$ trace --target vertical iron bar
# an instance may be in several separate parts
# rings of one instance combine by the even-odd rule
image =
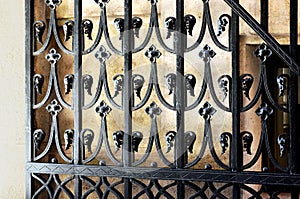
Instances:
[[[32,161],[32,153],[33,145],[32,138],[33,116],[33,111],[32,107],[33,103],[33,81],[32,79],[33,75],[33,71],[34,65],[32,53],[33,53],[33,27],[32,27],[34,19],[34,1],[26,1],[25,4],[25,9],[26,17],[25,22],[26,26],[25,47],[25,68],[26,72],[25,76],[26,86],[26,138],[26,162],[28,163]],[[32,194],[31,173],[26,172],[26,198],[31,198]]]
[[[132,94],[133,96],[132,87],[132,49],[133,45],[132,22],[132,0],[124,0],[124,33],[123,42],[124,64],[124,91],[123,100],[124,122],[124,127],[123,150],[122,154],[123,160],[123,167],[130,167],[132,163],[132,146],[131,142],[132,126],[132,115],[133,99]],[[132,185],[129,178],[124,178],[124,198],[132,198]]]
[[[232,28],[231,32],[232,36],[232,42],[231,40],[232,46],[232,93],[231,98],[232,120],[232,145],[230,158],[230,162],[231,170],[235,172],[239,171],[243,163],[242,142],[240,132],[240,114],[241,100],[240,77],[240,70],[239,68],[240,64],[239,53],[240,49],[239,44],[239,16],[232,11]],[[240,188],[238,184],[234,184],[233,189],[233,199],[241,198],[241,193]],[[239,3],[239,0],[235,0],[236,3]]]
[[[269,9],[268,11],[269,6],[268,1],[270,0],[260,0],[260,23],[262,30],[264,30],[267,34],[269,29],[268,26],[268,25],[269,19],[268,21],[269,15]],[[262,154],[262,164],[265,165],[269,165],[268,160],[269,162],[269,160],[266,149]],[[262,92],[261,99],[262,102],[264,102],[268,100],[268,99],[265,92]],[[262,67],[261,65],[260,67]]]
[[[184,148],[184,143],[185,121],[184,112],[186,104],[186,92],[184,72],[184,58],[185,38],[186,40],[185,32],[186,34],[184,19],[184,0],[176,0],[176,29],[175,38],[176,64],[176,105],[175,103],[176,109],[176,132],[177,130],[175,145],[175,162],[176,168],[183,168],[186,163],[186,151]],[[182,181],[177,181],[177,199],[185,198],[185,192],[184,185]]]
[[[80,145],[81,147],[80,139],[80,135],[82,128],[82,84],[81,86],[82,78],[82,49],[83,51],[82,44],[82,33],[81,29],[82,17],[82,1],[75,1],[74,4],[74,50],[73,48],[74,54],[74,73],[75,81],[73,93],[74,115],[74,127],[75,133],[74,137],[73,154],[74,164],[76,165],[81,164],[81,154]],[[74,194],[75,198],[81,198],[82,192],[82,183],[79,176],[75,176]]]
[[[263,30],[266,30],[264,31],[268,32],[268,16],[269,12],[268,9],[269,5],[268,4],[268,0],[261,0],[261,2],[259,3],[261,3],[260,7],[261,9],[260,20],[260,24]]]
[[[290,146],[289,165],[291,174],[298,173],[299,171],[299,158],[300,152],[298,147],[300,138],[297,131],[298,125],[297,116],[298,110],[298,79],[297,74],[290,70],[289,94],[288,92],[289,98],[289,109],[290,117],[289,115],[290,131]],[[298,34],[298,0],[291,0],[290,3],[290,53],[292,58],[296,61],[297,61]]]

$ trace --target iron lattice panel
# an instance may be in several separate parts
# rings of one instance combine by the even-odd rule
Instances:
[[[86,198],[91,194],[97,198],[161,198],[238,198],[242,195],[253,198],[278,197],[287,192],[291,193],[290,197],[297,198],[300,179],[298,175],[297,145],[299,138],[297,134],[297,77],[300,68],[295,60],[297,53],[297,30],[292,28],[297,25],[296,2],[291,4],[291,12],[290,55],[286,53],[276,41],[267,31],[266,19],[259,24],[236,0],[223,0],[233,10],[231,14],[222,14],[218,19],[218,27],[213,26],[209,1],[203,1],[203,11],[199,10],[202,20],[198,38],[190,46],[189,37],[195,35],[196,16],[184,13],[184,0],[176,0],[176,17],[167,17],[164,22],[164,31],[160,28],[158,8],[159,2],[154,0],[148,2],[151,7],[150,20],[144,41],[135,47],[135,40],[139,39],[143,21],[141,17],[133,17],[132,1],[124,0],[124,18],[115,18],[114,23],[122,49],[116,47],[109,33],[108,15],[109,1],[99,0],[94,2],[99,5],[99,24],[97,34],[92,34],[94,25],[92,20],[82,18],[82,1],[76,1],[74,5],[74,19],[70,18],[61,25],[56,13],[63,1],[46,0],[26,2],[27,44],[26,58],[27,108],[27,198],[47,197],[52,198]],[[258,59],[260,69],[258,79],[250,73],[240,74],[239,39],[239,16],[265,41],[253,53]],[[277,144],[271,143],[274,136],[268,132],[274,112],[279,112],[289,115],[289,130],[277,137]],[[213,69],[214,61],[220,51],[231,54],[231,74],[222,74],[215,82]],[[256,133],[241,130],[241,114],[254,110],[259,119],[261,131]],[[230,130],[219,133],[216,142],[212,119],[217,112],[229,113],[232,125]],[[187,73],[186,54],[194,51],[198,54],[202,70],[202,83],[191,73]],[[159,62],[167,54],[173,55],[176,62],[175,73],[165,74],[165,89],[160,81]],[[150,122],[147,138],[139,131],[133,131],[133,114],[144,108],[144,115]],[[92,53],[98,62],[98,81],[92,94],[92,88],[96,78],[89,74],[84,74],[84,57]],[[289,73],[278,74],[275,79],[268,80],[270,60],[279,57],[289,70]],[[176,125],[164,135],[159,126],[164,109],[176,113]],[[148,80],[141,74],[136,73],[133,66],[134,54],[143,53],[147,60]],[[187,112],[197,110],[198,123],[202,126],[202,132],[186,131],[185,121]],[[123,112],[124,126],[110,134],[109,117],[116,110]],[[83,127],[84,113],[93,109],[96,113],[99,132]],[[123,60],[122,73],[110,77],[109,67],[111,59],[116,55]],[[265,156],[269,158],[269,163],[277,172],[270,172],[268,167],[263,167],[260,172],[247,172]],[[283,104],[275,100],[274,93],[278,94],[279,98],[285,95],[288,101]],[[203,39],[207,33],[212,40],[213,48]],[[45,9],[49,16],[36,11],[41,7]],[[151,37],[156,37],[158,45],[151,44]],[[286,156],[287,162],[283,164],[278,157]],[[245,154],[252,157],[248,162],[243,161]],[[116,156],[112,149],[113,145],[120,151]],[[257,145],[253,151],[253,139],[258,139]],[[213,162],[205,163],[207,153]],[[266,10],[262,9],[261,16],[269,16]],[[113,79],[113,93],[110,87],[110,79]],[[262,2],[262,7],[267,8],[268,2]],[[141,142],[146,146],[140,153]],[[168,46],[168,40],[173,42],[173,47]],[[172,100],[165,96],[166,89],[168,96],[173,96]],[[107,47],[101,44],[102,40],[107,42]],[[270,88],[270,84],[275,84],[278,88]],[[252,87],[256,79],[257,89]],[[211,99],[207,101],[205,95],[210,95]],[[250,102],[243,105],[245,98]],[[89,40],[94,40],[88,48]],[[151,101],[154,94],[156,101]],[[218,89],[213,85],[217,83]]]

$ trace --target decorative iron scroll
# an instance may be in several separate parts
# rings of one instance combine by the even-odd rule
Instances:
[[[101,198],[143,198],[183,198],[186,190],[192,191],[187,198],[207,198],[209,192],[211,198],[230,198],[225,190],[236,190],[233,195],[243,192],[250,194],[252,198],[260,198],[263,193],[276,198],[278,193],[266,185],[286,185],[289,181],[289,173],[294,169],[292,163],[282,164],[279,158],[287,158],[292,153],[289,134],[285,132],[276,137],[276,144],[270,144],[274,132],[269,132],[268,124],[275,112],[290,114],[293,104],[287,95],[291,95],[292,75],[280,74],[274,79],[267,73],[268,62],[276,52],[294,73],[299,71],[298,64],[282,50],[269,34],[265,33],[252,17],[235,1],[225,0],[227,4],[255,30],[266,41],[253,52],[259,62],[259,76],[249,73],[240,74],[239,64],[232,60],[231,74],[221,74],[215,79],[216,58],[222,59],[221,52],[237,54],[238,35],[233,32],[238,30],[236,15],[222,14],[215,25],[213,23],[209,0],[203,0],[203,10],[199,15],[183,14],[183,1],[177,0],[176,17],[169,16],[160,24],[157,0],[148,0],[151,9],[148,28],[141,17],[132,16],[132,1],[125,0],[125,18],[117,17],[110,25],[106,10],[111,9],[109,0],[95,0],[94,4],[99,6],[99,26],[94,24],[95,19],[82,19],[82,3],[75,2],[75,19],[68,19],[59,25],[56,11],[64,2],[60,0],[44,0],[49,13],[49,20],[31,20],[30,39],[33,51],[30,57],[34,64],[29,66],[29,71],[35,71],[28,80],[31,91],[29,95],[31,118],[28,139],[29,145],[27,169],[29,185],[34,184],[29,189],[27,198],[36,198],[44,194],[51,198],[56,198],[63,194],[70,198],[86,198],[91,195]],[[258,117],[253,120],[260,121],[260,129],[240,129],[240,114],[254,112]],[[245,172],[259,162],[262,154],[268,157],[272,167],[276,168],[283,180],[268,172],[269,168],[265,166],[261,172]],[[185,55],[191,52],[196,52],[198,65],[194,67],[204,72],[199,76],[185,71]],[[228,115],[233,120],[238,120],[231,129],[214,129],[214,119],[221,114]],[[90,54],[99,66],[97,76],[91,72],[82,75],[82,58]],[[132,70],[132,54],[142,54],[147,61],[145,69],[149,73],[141,74]],[[160,73],[161,61],[168,54],[176,55],[176,72]],[[132,115],[143,109],[144,120],[149,122],[147,133],[133,127]],[[173,112],[176,116],[176,125],[161,133],[160,121],[168,119],[165,112]],[[114,113],[124,113],[124,127],[112,130],[108,126]],[[108,72],[115,56],[124,58],[123,73],[112,74]],[[94,112],[91,118],[97,118],[95,124],[99,130],[83,126],[83,113],[89,113]],[[192,131],[185,123],[185,116],[189,111],[195,113],[193,119],[200,127]],[[120,49],[112,39],[109,25],[113,26],[117,32]],[[74,120],[73,126],[62,129],[68,112]],[[41,67],[37,59],[50,68],[48,72],[34,69]],[[65,66],[67,57],[73,56],[74,67]],[[291,183],[298,187],[300,179],[298,175],[291,177]],[[74,71],[62,74],[61,67],[70,67]],[[245,184],[261,184],[261,188],[255,189]],[[277,97],[288,99],[284,104],[278,102]],[[207,33],[212,42],[205,43],[204,39]],[[69,174],[67,178],[61,180],[61,174]],[[157,44],[151,44],[152,38],[157,39]],[[195,37],[193,42],[187,42],[189,37]],[[35,123],[39,118],[46,124]],[[146,35],[142,35],[141,29],[146,29]],[[133,194],[133,185],[139,190]],[[276,93],[270,85],[276,85]],[[105,40],[108,46],[101,45]],[[248,161],[243,161],[243,157],[247,157]],[[238,153],[239,158],[232,157]],[[170,47],[168,40],[173,41]]]

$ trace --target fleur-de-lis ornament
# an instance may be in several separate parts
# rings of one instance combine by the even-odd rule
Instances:
[[[201,51],[199,53],[200,58],[202,58],[205,63],[210,63],[211,59],[212,58],[217,54],[209,47],[211,46],[205,45]]]
[[[149,59],[152,63],[156,63],[156,60],[161,56],[161,52],[153,45],[151,45],[149,49],[145,52],[145,55],[148,59],[149,57]]]
[[[214,115],[216,113],[216,109],[214,109],[207,101],[203,106],[203,107],[199,109],[199,114],[206,120],[210,120],[213,114]]]
[[[57,53],[56,49],[52,48],[49,52],[45,57],[51,65],[57,64],[56,63],[59,59],[60,61],[61,55],[58,53]]]
[[[152,5],[154,5],[158,3],[158,0],[147,0],[150,1]]]
[[[94,0],[100,7],[102,9],[106,7],[107,3],[109,3],[110,0]]]
[[[157,105],[155,102],[152,102],[149,107],[146,108],[145,111],[151,118],[155,118],[162,113],[162,111]]]
[[[61,0],[45,0],[45,3],[49,8],[53,10],[57,8],[62,2]]]
[[[61,106],[57,101],[55,98],[50,104],[46,106],[46,110],[53,116],[55,116],[60,112],[62,111],[62,107]]]
[[[266,103],[262,103],[260,107],[255,111],[257,115],[261,117],[263,121],[264,120],[267,120],[270,115],[274,112],[272,108],[267,105]]]
[[[272,51],[270,50],[266,44],[261,44],[258,49],[256,49],[254,53],[256,57],[258,57],[263,64],[267,59],[269,57],[272,55]]]
[[[99,116],[103,118],[107,116],[112,109],[103,101],[101,101],[99,105],[100,106],[97,106],[95,110],[97,114],[98,112]]]
[[[100,62],[102,64],[104,63],[110,58],[111,54],[109,51],[107,51],[105,47],[101,45],[99,49],[96,53],[95,56]]]

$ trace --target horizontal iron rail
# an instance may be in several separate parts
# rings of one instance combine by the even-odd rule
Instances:
[[[235,2],[232,0],[224,0],[239,17],[240,17],[255,31],[266,43],[289,67],[289,68],[299,76],[300,74],[300,68],[297,62],[287,53],[281,48],[279,43],[268,33],[264,30],[263,29],[259,23],[245,10],[240,4]]]
[[[96,176],[111,177],[122,177],[129,178],[148,179],[171,180],[181,180],[194,181],[209,182],[228,183],[251,184],[277,185],[300,186],[300,174],[272,173],[250,172],[235,172],[215,170],[197,170],[179,169],[157,168],[129,167],[104,166],[92,165],[73,165],[41,163],[27,163],[27,173],[59,174],[70,175]]]

